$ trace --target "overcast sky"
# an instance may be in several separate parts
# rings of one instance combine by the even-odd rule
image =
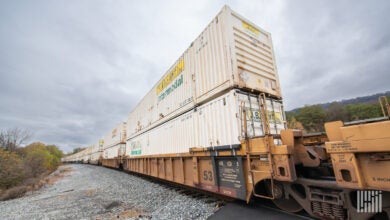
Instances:
[[[0,2],[0,129],[15,127],[24,128],[34,133],[31,141],[41,141],[48,144],[57,144],[65,151],[94,143],[122,120],[126,119],[129,112],[200,33],[225,4],[272,34],[278,68],[286,109],[291,109],[304,105],[362,96],[390,90],[390,15],[390,1],[309,1],[217,1],[203,0],[191,1],[105,1],[101,0],[75,1],[26,1],[10,0]]]

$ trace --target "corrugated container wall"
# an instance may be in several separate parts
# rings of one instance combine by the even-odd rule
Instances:
[[[117,157],[121,154],[122,150],[124,150],[126,146],[126,144],[124,143],[119,143],[121,144],[117,144],[105,149],[104,148],[103,158],[106,159],[112,159]]]
[[[103,148],[104,150],[113,146],[117,145],[121,143],[125,143],[126,141],[126,122],[121,122],[110,132],[105,135],[103,139]]]
[[[258,97],[232,89],[231,91],[167,122],[157,127],[132,138],[127,141],[126,150],[126,155],[131,156],[182,153],[189,153],[189,148],[196,147],[212,147],[229,146],[239,144],[241,139],[245,136],[245,130],[248,137],[260,136],[264,134],[264,130],[259,106],[260,106]],[[267,99],[267,115],[270,122],[270,132],[273,134],[279,134],[280,130],[284,129],[284,117],[281,102],[273,99]],[[247,120],[247,129],[244,128],[244,120]],[[245,109],[246,114],[243,113]]]
[[[100,149],[100,140],[99,142],[92,145],[91,155],[91,159],[92,163],[97,163],[97,162],[102,155],[102,151]]]
[[[80,161],[84,158],[82,158],[83,151],[79,151],[81,152],[76,153],[75,158],[76,161]]]
[[[104,153],[103,153],[102,157],[106,159],[109,158],[113,158],[117,157],[120,152],[120,149],[124,149],[125,148],[126,136],[126,122],[121,122],[110,132],[105,135],[103,139],[103,149]]]
[[[242,88],[252,91],[263,92],[281,99],[281,94],[276,65],[274,57],[271,35],[234,12],[226,5],[222,10],[158,82],[133,110],[129,115],[128,119],[127,138],[132,138],[177,116],[222,94],[232,88]]]

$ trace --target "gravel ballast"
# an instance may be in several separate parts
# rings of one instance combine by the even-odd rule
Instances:
[[[206,219],[213,214],[220,201],[216,200],[215,201],[205,198],[195,198],[181,193],[174,189],[148,180],[140,177],[107,168],[89,165],[73,164],[61,166],[56,172],[52,174],[54,176],[63,173],[63,177],[58,179],[53,185],[48,185],[39,190],[24,197],[12,200],[0,202],[0,219],[117,219]]]

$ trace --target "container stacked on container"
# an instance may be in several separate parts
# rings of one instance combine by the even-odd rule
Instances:
[[[100,141],[96,143],[91,146],[91,150],[90,163],[93,164],[98,164],[99,160],[102,156],[103,148],[103,140],[98,140]]]
[[[263,30],[225,6],[221,11],[166,73],[129,114],[127,121],[127,136],[126,155],[133,156],[173,153],[187,153],[191,147],[214,147],[239,144],[245,130],[249,136],[260,136],[264,134],[264,129],[261,123],[258,94],[265,93],[268,97],[267,102],[268,116],[270,120],[270,130],[272,134],[277,134],[286,127],[281,99],[281,94],[271,37],[269,33]],[[248,113],[245,119],[242,113],[244,108]],[[244,120],[247,120],[247,129],[244,128]]]
[[[121,122],[110,132],[105,135],[102,141],[103,149],[103,156],[102,154],[103,159],[111,159],[116,157],[125,153],[124,150],[125,150],[126,142],[126,122]]]
[[[277,70],[273,50],[271,35],[231,10],[228,6],[225,6],[199,36],[192,42],[190,46],[129,114],[126,122],[121,122],[99,142],[72,156],[69,160],[97,163],[100,158],[110,159],[125,155],[130,157],[144,155],[187,153],[191,147],[214,147],[238,145],[244,136],[251,137],[264,135],[264,126],[261,119],[259,93],[265,93],[267,97],[266,105],[268,112],[270,134],[279,134],[280,130],[285,129],[285,119]],[[244,109],[247,115],[242,115]]]

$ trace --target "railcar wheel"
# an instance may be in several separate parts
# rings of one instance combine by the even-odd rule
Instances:
[[[271,201],[279,208],[284,211],[290,212],[293,213],[299,212],[303,210],[303,208],[292,196],[288,196],[286,199],[284,187],[281,183],[275,182],[274,187],[274,193],[275,199]],[[268,181],[268,184],[265,184],[268,192],[271,192],[271,185]]]
[[[287,199],[275,199],[271,201],[279,208],[285,211],[295,213],[303,210],[302,206],[294,199],[294,198],[290,197]]]

